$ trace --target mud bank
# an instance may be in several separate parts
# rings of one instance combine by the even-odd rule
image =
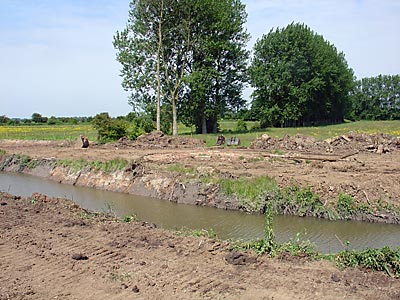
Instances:
[[[22,173],[53,180],[60,183],[122,193],[156,198],[182,204],[198,205],[226,209],[240,210],[239,200],[231,199],[219,193],[219,187],[211,184],[209,185],[194,181],[190,182],[185,181],[181,176],[172,176],[168,174],[152,170],[148,170],[141,164],[133,163],[124,169],[110,172],[87,167],[79,170],[74,170],[73,168],[60,165],[56,159],[34,159],[14,154],[0,157],[0,171]]]
[[[261,211],[249,211],[237,197],[228,197],[222,193],[218,184],[207,184],[197,179],[188,180],[185,175],[158,169],[156,165],[150,165],[143,163],[131,163],[120,170],[108,171],[88,166],[78,168],[63,164],[55,158],[47,159],[34,159],[24,155],[17,154],[7,155],[3,154],[0,158],[0,171],[24,173],[56,181],[61,183],[109,191],[156,198],[177,203],[205,206],[223,209],[236,210],[241,210],[249,212],[263,212]],[[400,217],[394,213],[378,211],[365,213],[358,211],[345,219],[393,224],[400,224]],[[212,167],[202,167],[203,172],[212,172]],[[313,216],[314,211],[309,211],[305,216]],[[323,215],[319,217],[327,217]]]

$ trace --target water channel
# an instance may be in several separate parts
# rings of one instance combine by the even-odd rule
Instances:
[[[138,216],[140,220],[154,223],[159,227],[169,229],[180,229],[184,227],[192,229],[207,229],[212,228],[220,239],[250,240],[263,237],[263,215],[251,215],[241,212],[179,204],[152,198],[104,191],[62,184],[49,180],[22,174],[0,172],[0,191],[8,192],[19,196],[30,196],[34,191],[54,197],[60,197],[72,200],[83,208],[95,211],[111,212],[121,217],[134,214]],[[400,225],[381,224],[349,221],[330,221],[312,218],[303,218],[288,216],[275,216],[274,221],[274,232],[279,243],[296,238],[297,233],[301,233],[301,238],[312,242],[320,252],[329,253],[340,251],[344,249],[342,243],[350,242],[349,248],[360,250],[370,247],[374,248],[386,246],[400,247]]]

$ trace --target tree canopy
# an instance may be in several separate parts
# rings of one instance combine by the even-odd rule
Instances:
[[[306,25],[293,23],[284,28],[273,29],[256,42],[254,49],[254,56],[249,71],[250,81],[254,89],[252,96],[252,110],[263,127],[270,126],[299,126],[311,124],[324,124],[341,122],[349,105],[349,95],[353,85],[353,72],[348,66],[343,53],[338,52],[336,48],[321,36],[315,33]]]
[[[352,110],[349,116],[353,119],[378,120],[387,120],[400,119],[400,75],[380,75],[376,77],[364,78],[355,82],[356,84],[353,97]]]
[[[240,106],[243,102],[241,96],[248,52],[244,50],[248,37],[243,27],[246,17],[244,6],[237,0],[133,0],[130,4],[128,23],[125,29],[114,36],[114,46],[117,50],[117,60],[122,64],[121,75],[123,79],[122,85],[126,90],[131,91],[130,104],[135,108],[146,109],[150,106],[157,106],[157,128],[159,128],[159,116],[162,104],[171,105],[173,134],[177,134],[177,120],[179,107],[182,120],[200,127],[207,120],[215,120],[227,106]]]

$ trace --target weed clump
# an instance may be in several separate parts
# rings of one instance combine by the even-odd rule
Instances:
[[[58,160],[56,164],[58,166],[64,167],[69,169],[75,173],[85,169],[94,170],[100,170],[108,173],[112,172],[119,171],[126,169],[129,164],[128,161],[120,158],[116,158],[105,162],[101,161],[88,161],[83,159],[75,160]]]
[[[380,249],[368,249],[361,251],[349,251],[345,250],[334,255],[334,260],[339,267],[361,267],[378,271],[382,271],[386,272],[389,276],[400,277],[400,247],[393,249],[387,246]]]

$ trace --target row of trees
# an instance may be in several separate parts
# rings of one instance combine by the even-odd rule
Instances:
[[[342,122],[345,117],[378,119],[383,118],[398,118],[398,95],[375,97],[384,90],[396,91],[395,77],[376,79],[364,79],[356,83],[352,69],[348,65],[342,52],[304,24],[291,24],[284,28],[273,29],[256,42],[253,58],[249,66],[249,52],[245,49],[250,37],[244,27],[247,16],[244,5],[238,0],[131,0],[127,27],[114,35],[114,46],[117,51],[117,59],[121,64],[122,87],[131,92],[129,102],[136,111],[144,111],[154,116],[157,129],[167,130],[172,118],[172,133],[177,134],[177,118],[186,125],[194,125],[199,133],[216,132],[218,128],[218,119],[226,113],[236,114],[246,107],[246,102],[241,95],[246,83],[250,83],[254,89],[250,111],[246,115],[259,121],[262,127],[271,126],[299,126]]]
[[[126,28],[114,36],[114,47],[118,50],[117,59],[122,65],[121,75],[123,79],[122,85],[126,90],[131,91],[130,102],[134,109],[156,110],[157,129],[161,128],[160,116],[163,105],[168,106],[172,117],[172,133],[177,135],[178,108],[181,121],[189,125],[195,125],[198,132],[217,132],[217,120],[226,109],[242,107],[245,103],[241,95],[246,78],[246,70],[249,53],[245,48],[250,36],[243,27],[247,17],[244,5],[238,0],[133,0],[130,4],[129,18]]]
[[[366,78],[356,81],[352,101],[352,107],[349,116],[352,119],[358,120],[362,119],[373,120],[387,120],[400,119],[400,75],[380,75],[376,77]]]
[[[37,125],[37,124],[41,125],[46,124],[50,125],[65,124],[74,124],[91,122],[94,117],[57,117],[53,116],[49,117],[43,116],[39,113],[33,113],[31,118],[22,118],[24,119],[16,118],[10,118],[5,115],[0,116],[0,124],[9,125],[33,125],[31,124]]]

